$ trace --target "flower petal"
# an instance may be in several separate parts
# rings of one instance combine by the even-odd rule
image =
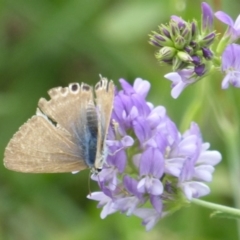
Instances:
[[[226,74],[221,84],[222,89],[227,89],[229,86],[230,79],[231,75],[230,74]]]
[[[177,85],[172,88],[171,92],[171,96],[175,99],[177,99],[182,92],[187,86],[188,85],[182,82],[179,82]]]
[[[143,98],[147,98],[146,97],[149,91],[151,86],[149,82],[140,78],[136,78],[134,82],[133,87],[136,92],[137,93],[143,97]]]
[[[195,167],[194,179],[198,180],[199,181],[209,182],[212,181],[212,174],[214,171],[215,170],[213,166],[209,165],[200,165],[202,166]]]
[[[211,31],[212,30],[213,22],[213,12],[211,8],[207,3],[203,2],[201,5],[202,9],[202,16],[203,14],[202,21],[202,28],[205,32],[207,30]]]
[[[152,181],[151,187],[150,185],[149,188],[149,193],[153,195],[161,195],[163,192],[163,186],[162,182],[158,179],[153,178]]]
[[[215,16],[221,21],[229,26],[233,27],[234,25],[234,23],[232,19],[229,15],[222,11],[219,11],[215,13]]]
[[[150,201],[155,210],[160,214],[161,214],[163,205],[162,202],[161,198],[158,196],[151,195],[150,197]]]
[[[213,166],[217,164],[221,161],[222,157],[220,153],[217,151],[206,151],[202,153],[201,153],[196,163],[197,164],[208,164]]]
[[[210,191],[209,187],[205,184],[200,182],[196,182],[192,181],[193,182],[187,182],[182,185],[182,188],[187,198],[187,199],[191,200],[193,198],[198,198],[202,196],[207,195]]]

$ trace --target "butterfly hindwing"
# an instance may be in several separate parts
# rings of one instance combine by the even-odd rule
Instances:
[[[48,120],[42,116],[34,116],[26,122],[12,138],[6,148],[5,152],[4,165],[9,169],[20,172],[41,173],[67,172],[78,171],[87,167],[81,156],[81,149],[73,142],[71,137],[68,132],[55,126]]]

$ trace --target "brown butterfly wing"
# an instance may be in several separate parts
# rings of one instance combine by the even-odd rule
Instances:
[[[96,99],[96,103],[99,115],[98,135],[97,150],[97,154],[95,164],[95,168],[97,169],[101,169],[104,159],[105,142],[107,135],[111,117],[113,107],[114,93],[114,85],[112,81],[108,81],[106,78],[102,78],[96,85],[95,87]]]
[[[26,122],[12,138],[6,148],[4,162],[5,167],[11,170],[22,172],[39,173],[69,172],[82,170],[82,169],[86,168],[86,164],[82,161],[80,153],[81,151],[67,132],[55,126],[48,120],[41,116],[34,116]]]
[[[5,152],[4,165],[11,170],[23,172],[40,173],[69,172],[82,170],[88,167],[84,160],[84,151],[81,144],[81,135],[84,135],[84,127],[87,121],[86,117],[87,107],[92,105],[93,101],[92,88],[85,84],[80,85],[75,83],[66,88],[54,88],[49,91],[50,100],[40,99],[38,104],[42,112],[43,113],[38,112],[37,116],[34,116],[23,125],[10,141],[6,148]]]
[[[94,105],[92,87],[86,84],[82,83],[81,86],[77,83],[73,83],[68,86],[70,87],[61,88],[63,87],[54,88],[48,91],[51,98],[49,101],[43,98],[40,99],[38,105],[42,112],[46,115],[52,120],[57,123],[57,125],[63,128],[69,132],[77,141],[81,136],[84,124],[87,124],[87,119],[86,114],[88,106]]]

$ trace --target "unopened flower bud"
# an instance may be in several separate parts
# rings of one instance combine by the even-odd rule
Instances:
[[[213,33],[210,33],[201,40],[200,42],[202,45],[203,46],[210,46],[214,41],[216,36],[215,32],[211,32]]]
[[[178,36],[180,33],[177,23],[173,21],[171,21],[170,24],[170,30],[172,39],[174,40],[176,36]]]
[[[181,17],[174,15],[172,15],[171,18],[171,22],[175,22],[177,25],[179,30],[181,30],[185,28],[186,24],[186,23]]]
[[[182,35],[182,36],[185,40],[186,44],[190,44],[188,43],[190,42],[192,37],[191,34],[191,29],[188,27],[186,27],[183,31],[181,35]]]
[[[165,36],[169,38],[171,38],[170,32],[169,32],[168,28],[164,25],[162,24],[160,28],[159,28],[162,34]]]
[[[185,38],[180,35],[176,37],[174,42],[174,46],[178,49],[183,49],[184,48],[186,43]]]
[[[181,61],[182,60],[184,62],[188,62],[192,61],[192,60],[191,56],[187,53],[182,51],[178,51],[177,55]]]
[[[182,68],[180,67],[183,67],[183,63],[185,63],[177,56],[175,56],[172,62],[172,67],[173,71],[176,71]]]
[[[198,45],[196,41],[192,41],[191,40],[190,45],[193,49],[197,49]]]
[[[149,43],[154,46],[158,47],[162,47],[158,42],[152,39],[150,39]]]
[[[205,74],[206,71],[205,64],[201,64],[194,67],[194,72],[195,72],[197,76],[201,76]]]
[[[198,34],[198,28],[197,23],[194,19],[193,22],[192,21],[191,26],[192,38],[195,39]]]
[[[213,55],[212,51],[210,49],[206,48],[203,47],[202,49],[203,57],[208,60],[212,59]]]
[[[170,60],[176,55],[177,51],[175,48],[169,47],[163,47],[163,49],[162,47],[156,55],[156,58],[161,61],[164,60]]]
[[[183,49],[191,56],[193,53],[194,52],[192,47],[188,46],[187,46]]]
[[[195,55],[196,56],[192,56],[192,61],[194,64],[195,65],[200,65],[201,61],[200,57]]]
[[[157,46],[156,45],[155,42],[156,42],[161,46],[159,47],[169,46],[173,46],[173,44],[172,40],[167,37],[156,32],[153,32],[152,36],[151,34],[150,37],[150,44],[151,42],[151,45],[153,40],[153,45]]]

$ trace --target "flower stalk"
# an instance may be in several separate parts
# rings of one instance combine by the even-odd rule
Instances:
[[[240,218],[240,209],[238,209],[222,205],[213,203],[206,201],[205,201],[201,199],[196,199],[194,198],[190,201],[193,203],[200,206],[214,210],[219,212],[220,213],[225,213],[227,216],[235,218]]]

